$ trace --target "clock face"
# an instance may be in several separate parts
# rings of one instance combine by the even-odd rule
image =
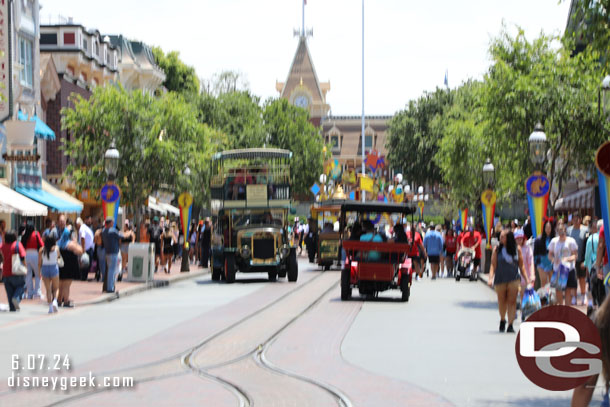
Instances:
[[[300,96],[295,97],[294,101],[294,105],[298,107],[305,108],[307,108],[309,103],[309,99],[305,96],[304,95],[300,95]]]

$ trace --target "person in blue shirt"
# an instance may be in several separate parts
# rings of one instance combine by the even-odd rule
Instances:
[[[375,234],[374,227],[371,221],[366,220],[362,222],[363,233],[360,237],[360,241],[369,242],[374,242],[379,243],[383,242],[383,237],[379,234]],[[381,254],[377,251],[368,251],[368,262],[378,262],[381,258]]]
[[[443,249],[443,239],[441,233],[441,225],[436,225],[436,228],[426,233],[423,243],[426,251],[428,255],[428,259],[430,263],[430,267],[432,272],[432,280],[435,280],[439,270],[440,257],[442,253]]]
[[[110,293],[115,292],[115,280],[119,267],[118,263],[119,259],[119,252],[120,240],[125,236],[114,227],[114,218],[110,216],[105,219],[105,226],[102,232],[102,239],[105,250],[107,270],[105,291]]]

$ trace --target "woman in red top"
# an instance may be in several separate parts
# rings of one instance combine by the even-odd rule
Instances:
[[[19,303],[25,290],[25,275],[17,276],[12,274],[12,255],[18,250],[19,256],[23,263],[26,253],[22,244],[17,244],[17,234],[13,229],[5,234],[3,241],[0,245],[0,251],[3,261],[3,266],[2,270],[3,274],[3,281],[9,302],[9,306],[11,313],[20,309]]]
[[[39,250],[44,244],[38,231],[36,231],[31,223],[28,223],[21,241],[25,247],[26,253],[25,259],[27,268],[26,283],[27,298],[32,299],[36,297],[43,299],[43,296],[41,292],[41,283],[40,273],[38,265]],[[35,277],[35,286],[33,286],[32,277]]]
[[[421,259],[425,260],[427,256],[423,245],[423,241],[421,235],[415,228],[415,224],[412,224],[410,230],[406,232],[408,242],[412,245],[410,253],[408,255],[412,261],[413,271],[417,274],[420,279],[423,275],[423,270],[421,266]]]
[[[447,270],[447,275],[452,277],[454,266],[454,258],[457,248],[457,239],[452,228],[449,228],[446,233],[444,242],[446,254],[445,259],[445,266]]]

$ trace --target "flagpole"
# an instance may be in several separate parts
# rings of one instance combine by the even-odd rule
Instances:
[[[303,0],[302,5],[302,35],[304,38],[305,34],[305,16],[304,18],[305,8],[306,0]]]
[[[361,129],[361,143],[362,147],[361,152],[362,165],[361,169],[363,178],[365,175],[365,118],[364,95],[364,0],[362,0],[362,106]],[[361,199],[363,203],[365,200],[365,191],[361,191]]]

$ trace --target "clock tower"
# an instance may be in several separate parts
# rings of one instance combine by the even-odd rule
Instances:
[[[307,44],[307,36],[300,33],[298,46],[289,71],[288,76],[285,82],[276,82],[276,89],[280,93],[280,97],[288,100],[291,104],[308,110],[310,115],[310,120],[314,125],[319,126],[323,118],[327,116],[331,107],[326,103],[326,94],[330,89],[330,82],[320,82],[317,77],[310,53]]]

